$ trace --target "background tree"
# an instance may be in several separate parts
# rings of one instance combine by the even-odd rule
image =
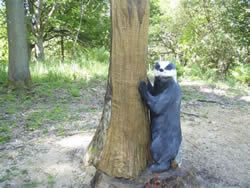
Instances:
[[[147,45],[148,37],[149,7],[149,0],[142,1],[132,0],[111,0],[112,29],[112,38],[111,61],[109,71],[109,80],[105,98],[105,104],[101,121],[94,137],[88,149],[88,155],[85,157],[96,166],[96,168],[104,172],[113,177],[131,178],[135,178],[145,169],[150,156],[149,145],[150,147],[150,134],[148,114],[146,107],[142,104],[140,96],[138,92],[138,85],[139,81],[145,78],[146,74]]]
[[[5,62],[8,58],[8,43],[7,26],[7,20],[6,15],[7,15],[6,11],[6,7],[4,3],[2,2],[0,2],[0,50],[0,63],[5,63]]]
[[[11,0],[6,2],[7,12],[8,35],[9,55],[9,56],[8,79],[9,83],[15,85],[16,87],[20,87],[29,86],[31,83],[31,78],[29,68],[28,54],[27,39],[27,34],[25,25],[24,6],[24,1],[22,0]]]
[[[25,0],[26,10],[26,14],[30,39],[30,43],[31,51],[34,47],[36,59],[44,60],[47,51],[48,55],[50,55],[52,50],[54,56],[55,53],[64,57],[66,53],[71,56],[73,55],[72,48],[78,47],[84,47],[86,48],[100,46],[107,46],[108,40],[108,32],[109,24],[107,11],[108,9],[108,2],[99,0],[95,1],[84,0],[83,1],[59,0],[55,1],[43,0]]]
[[[34,37],[35,45],[34,43],[35,50],[35,54],[38,60],[44,60],[45,56],[44,51],[44,42],[45,28],[48,23],[50,17],[52,16],[56,9],[58,4],[56,3],[59,1],[52,1],[36,0],[27,0],[26,3],[26,15],[30,16],[30,20],[29,24],[31,33]]]

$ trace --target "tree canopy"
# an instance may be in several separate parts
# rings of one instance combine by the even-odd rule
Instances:
[[[249,66],[246,64],[250,62],[248,57],[249,53],[249,34],[248,29],[249,21],[248,17],[249,13],[248,5],[248,1],[244,0],[232,0],[228,1],[224,0],[178,0],[174,1],[168,0],[155,0],[151,2],[152,6],[150,37],[150,53],[153,59],[161,57],[171,58],[183,65],[191,67],[200,72],[209,72],[210,76],[220,75],[224,77],[232,72],[233,68],[237,66],[244,67],[244,70],[249,70]]]

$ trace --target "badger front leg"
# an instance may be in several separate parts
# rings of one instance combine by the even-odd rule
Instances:
[[[148,77],[147,76],[147,81],[148,85],[147,86],[148,90],[152,95],[153,93],[153,89],[154,89]]]
[[[163,113],[167,106],[170,100],[172,95],[168,95],[168,93],[167,91],[160,95],[154,96],[149,92],[147,85],[145,82],[146,81],[141,81],[138,88],[141,95],[142,99],[146,104],[152,113],[153,112],[155,114],[159,114]]]
[[[143,101],[147,104],[147,102],[149,99],[149,97],[147,93],[148,93],[148,88],[146,83],[144,82],[146,81],[141,81],[139,85],[139,88],[138,88],[141,95]]]

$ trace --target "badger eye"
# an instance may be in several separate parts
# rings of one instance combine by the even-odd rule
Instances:
[[[158,70],[160,69],[160,66],[157,62],[155,65],[155,69]]]
[[[170,64],[164,68],[166,69],[164,70],[171,70],[172,69],[172,65]]]

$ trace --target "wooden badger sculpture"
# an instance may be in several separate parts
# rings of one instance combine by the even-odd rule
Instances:
[[[182,95],[180,87],[177,81],[177,72],[174,63],[170,62],[160,61],[155,64],[154,71],[154,83],[153,87],[148,78],[148,85],[143,81],[140,82],[139,87],[139,91],[141,95],[142,99],[146,104],[150,110],[150,114],[152,134],[152,143],[150,149],[153,157],[154,163],[150,165],[149,169],[153,172],[160,172],[168,170],[171,166],[175,165],[180,166],[181,164],[181,148],[182,136],[180,122],[180,115],[181,97]]]

